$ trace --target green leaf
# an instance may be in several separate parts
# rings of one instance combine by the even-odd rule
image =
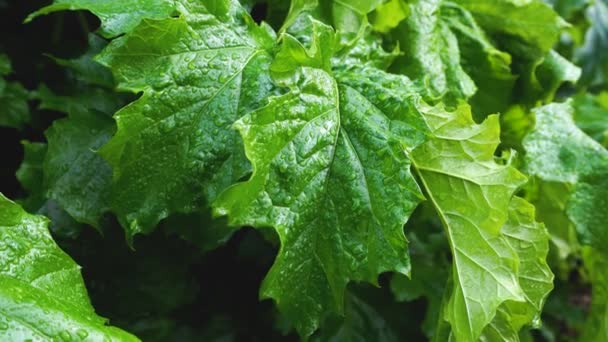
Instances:
[[[189,214],[174,214],[165,219],[162,224],[168,232],[174,233],[197,246],[202,253],[210,251],[227,242],[230,238],[239,228],[228,226],[226,218],[213,218],[209,209],[198,212]]]
[[[537,101],[550,102],[559,84],[565,81],[576,81],[580,72],[576,67],[551,50],[558,40],[560,32],[568,25],[551,7],[539,0],[522,1],[516,0],[456,0],[456,2],[471,13],[476,21],[493,40],[499,49],[509,53],[513,59],[512,69],[514,74],[520,75],[515,90],[515,99],[520,102],[534,105]]]
[[[337,323],[329,322],[325,324],[326,328],[320,331],[320,334],[315,335],[311,340],[316,341],[380,341],[395,342],[400,340],[396,333],[378,310],[363,299],[357,295],[349,292],[346,297],[345,302],[345,317],[341,322]]]
[[[425,100],[432,102],[442,100],[453,108],[459,100],[470,100],[476,117],[481,119],[492,113],[505,111],[513,101],[531,105],[539,101],[548,102],[552,100],[558,87],[564,82],[575,82],[580,75],[580,70],[551,49],[557,41],[560,31],[568,25],[548,6],[540,1],[491,0],[421,1],[410,1],[410,15],[391,34],[405,53],[394,65],[394,69],[419,81],[427,88],[424,93]]]
[[[113,91],[114,85],[110,71],[91,59],[106,44],[91,34],[89,38],[89,48],[86,53],[75,59],[70,60],[54,59],[59,65],[67,67],[71,71],[74,81],[67,83],[67,95],[57,95],[43,84],[39,86],[35,95],[40,101],[39,108],[68,113],[68,118],[55,121],[45,133],[48,143],[48,150],[45,156],[43,177],[45,196],[56,203],[49,203],[42,212],[49,214],[56,212],[53,207],[57,204],[76,220],[100,228],[102,215],[110,209],[111,169],[109,164],[95,152],[110,139],[116,129],[111,115],[124,104],[123,96]],[[79,229],[68,229],[70,236]],[[64,220],[65,226],[74,227],[74,225]],[[51,218],[58,219],[65,215],[59,215]]]
[[[100,34],[107,38],[114,37],[129,32],[140,23],[142,19],[164,19],[170,17],[175,11],[175,1],[171,0],[109,0],[104,1],[92,0],[55,0],[53,4],[40,9],[27,17],[25,21],[27,23],[39,16],[59,11],[70,10],[88,10],[100,18],[102,22],[100,30]]]
[[[547,296],[553,288],[553,274],[546,261],[549,250],[547,229],[535,221],[534,206],[520,198],[514,196],[509,209],[509,218],[501,231],[506,238],[510,246],[517,252],[519,259],[518,279],[526,300],[525,302],[506,302],[500,307],[494,320],[484,331],[483,337],[490,341],[519,341],[518,333],[526,325],[531,324],[536,327],[540,325],[540,314]]]
[[[576,83],[581,74],[581,70],[576,66],[553,50],[551,50],[546,56],[530,61],[528,65],[524,67],[526,71],[523,73],[521,89],[519,91],[527,102],[533,104],[539,101],[542,103],[550,103],[553,99],[559,87],[565,82]]]
[[[536,125],[533,131],[524,138],[524,146],[527,154],[526,159],[528,172],[545,181],[549,181],[574,184],[566,209],[569,218],[575,224],[581,243],[591,245],[603,252],[608,240],[608,232],[603,225],[607,218],[605,209],[608,190],[608,183],[605,178],[608,173],[608,151],[602,146],[579,129],[575,124],[572,117],[574,111],[571,101],[561,104],[551,104],[535,110]]]
[[[586,267],[589,273],[592,286],[592,300],[591,307],[580,337],[580,341],[602,341],[608,339],[608,279],[606,271],[608,267],[608,260],[605,253],[592,248],[585,248],[583,251],[583,259]]]
[[[47,150],[47,145],[43,143],[38,143],[26,141],[21,141],[24,149],[24,158],[19,168],[16,173],[16,176],[22,187],[28,192],[28,197],[24,200],[22,204],[25,209],[31,211],[35,211],[41,207],[45,200],[43,181],[43,163]]]
[[[441,224],[437,219],[433,208],[426,203],[421,206],[426,212],[426,218],[414,217],[409,220],[406,226],[407,237],[410,242],[410,249],[412,268],[410,279],[406,275],[397,274],[393,275],[390,286],[396,301],[412,301],[422,297],[426,298],[427,306],[424,321],[421,328],[425,335],[430,339],[434,336],[440,314],[440,310],[447,280],[450,274],[449,248],[447,240],[443,234]]]
[[[385,33],[387,33],[391,30],[397,27],[400,22],[407,18],[410,14],[410,10],[405,0],[390,0],[378,6],[370,15],[370,20],[374,30]]]
[[[608,43],[608,2],[605,0],[597,0],[586,10],[586,18],[591,24],[585,35],[584,45],[575,51],[575,55],[574,59],[578,65],[581,65],[583,72],[580,84],[595,87],[604,87],[608,85],[608,53],[605,48]]]
[[[578,251],[579,247],[575,227],[568,217],[566,211],[568,198],[571,190],[569,185],[555,182],[536,181],[534,192],[527,189],[530,194],[528,198],[536,208],[538,220],[545,224],[550,233],[550,239],[552,243],[552,250],[559,262]],[[561,269],[564,273],[569,271]]]
[[[24,148],[24,159],[16,173],[16,177],[27,192],[28,196],[18,202],[29,212],[35,212],[43,215],[51,220],[49,228],[54,237],[65,239],[72,239],[78,236],[83,226],[78,223],[53,200],[49,200],[46,195],[46,188],[44,184],[44,177],[43,166],[47,151],[47,144],[22,141]]]
[[[343,44],[348,45],[348,43],[357,38],[361,31],[369,25],[368,16],[371,12],[382,4],[385,0],[356,0],[352,1],[338,0],[327,0],[323,1],[313,0],[292,0],[289,12],[286,17],[282,27],[281,32],[287,29],[293,29],[293,27],[302,24],[309,24],[307,17],[311,16],[318,20],[334,27],[338,34],[338,41]],[[297,35],[294,36],[301,38]]]
[[[422,198],[416,182],[409,171],[410,163],[405,153],[423,141],[426,127],[417,107],[419,97],[411,90],[413,86],[407,78],[388,74],[371,66],[345,66],[340,63],[333,70],[330,63],[336,37],[330,27],[311,18],[314,35],[307,49],[292,36],[286,35],[271,69],[279,81],[291,90],[283,95],[271,98],[267,105],[241,118],[235,125],[243,137],[246,152],[255,169],[249,181],[235,185],[223,193],[215,203],[217,214],[228,214],[231,224],[275,228],[280,236],[281,248],[273,266],[262,285],[261,296],[273,298],[282,312],[291,321],[302,336],[310,335],[325,315],[332,312],[339,314],[343,311],[345,286],[352,280],[376,283],[378,274],[385,271],[409,273],[409,260],[402,226]]]
[[[12,70],[12,66],[9,57],[5,54],[0,54],[0,76],[5,76],[9,74]]]
[[[570,101],[561,104],[555,103],[535,109],[536,125],[523,141],[526,154],[527,171],[532,174],[546,181],[551,181],[575,184],[583,176],[597,174],[608,165],[608,152],[598,143],[588,136],[577,127],[572,119],[573,109]]]
[[[394,33],[404,54],[395,64],[395,70],[409,76],[413,79],[424,83],[424,99],[433,102],[445,96],[449,103],[454,104],[459,99],[467,99],[475,93],[476,87],[472,80],[462,68],[457,37],[443,20],[441,13],[442,0],[415,0],[410,3],[410,16],[399,25]]]
[[[76,80],[90,86],[97,86],[109,89],[114,89],[115,85],[111,71],[94,60],[94,57],[102,51],[107,45],[107,41],[95,34],[89,34],[88,39],[88,50],[82,55],[74,59],[64,59],[50,56],[57,64],[66,68]]]
[[[561,16],[567,20],[569,20],[573,15],[582,10],[589,4],[590,0],[547,0],[544,2],[550,3],[556,12]]]
[[[363,25],[364,26],[368,21],[367,14],[373,11],[377,7],[385,1],[383,0],[351,0],[347,1],[343,0],[332,0],[331,3],[332,23],[336,30],[342,33],[357,33]]]
[[[48,143],[48,150],[44,163],[44,178],[48,198],[55,200],[77,221],[99,227],[102,215],[110,208],[110,199],[111,169],[106,161],[94,152],[109,140],[115,129],[113,120],[105,114],[93,111],[76,111],[69,114],[69,118],[56,121],[45,133]]]
[[[0,195],[0,282],[0,336],[3,340],[52,339],[85,339],[119,341],[138,341],[135,337],[118,329],[104,325],[106,320],[96,315],[89,301],[86,290],[80,274],[80,267],[55,245],[47,229],[48,222],[44,217],[27,214],[20,206]]]
[[[12,72],[12,68],[8,56],[4,54],[0,54],[0,126],[22,129],[30,120],[30,115],[27,101],[29,98],[29,92],[19,83],[6,81],[4,77]]]
[[[544,54],[548,53],[557,41],[560,31],[567,26],[566,22],[546,4],[539,0],[456,0],[454,1],[472,13],[478,23],[491,35],[501,40],[501,44],[512,44],[513,48],[517,47],[524,48],[530,52],[536,50]]]
[[[494,154],[499,141],[498,116],[490,116],[480,125],[474,124],[469,106],[461,105],[456,112],[448,113],[437,107],[424,114],[435,136],[428,142],[414,150],[410,155],[414,167],[417,171],[428,197],[432,202],[446,230],[453,257],[451,294],[442,313],[443,319],[450,323],[453,335],[459,340],[471,341],[479,338],[483,330],[493,319],[498,308],[506,301],[524,301],[524,294],[517,278],[519,262],[517,254],[500,230],[507,220],[509,204],[514,193],[527,179],[512,166],[495,163]]]
[[[142,232],[150,232],[159,221],[174,212],[194,212],[206,202],[211,202],[226,187],[249,173],[249,166],[244,156],[239,136],[231,127],[235,120],[260,105],[271,92],[273,87],[268,72],[270,57],[265,48],[272,44],[272,34],[263,27],[258,27],[243,9],[233,4],[227,18],[213,16],[203,5],[188,4],[181,9],[181,17],[156,21],[144,20],[132,33],[114,40],[99,58],[102,63],[111,67],[121,89],[144,93],[140,98],[115,114],[118,127],[116,135],[100,151],[113,168],[113,187],[112,208],[127,231],[129,237]]]
[[[476,117],[484,118],[489,114],[505,111],[512,99],[513,87],[517,77],[511,73],[512,57],[507,53],[499,50],[476,21],[471,13],[456,4],[445,2],[441,10],[441,17],[457,38],[462,62],[462,67],[475,83],[477,90],[470,100],[473,111]]]
[[[608,181],[606,178],[608,175],[608,165],[604,165],[596,174],[582,178],[574,187],[568,203],[567,212],[568,216],[575,225],[578,232],[580,243],[592,246],[608,255],[608,251],[605,247],[608,242],[608,229],[606,229],[606,222],[608,222],[608,213],[605,208],[608,208]]]
[[[576,125],[588,135],[605,146],[608,146],[608,92],[603,92],[595,96],[587,93],[575,96],[572,104],[574,108],[574,115],[573,117]]]

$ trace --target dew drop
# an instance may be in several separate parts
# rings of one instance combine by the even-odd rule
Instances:
[[[88,337],[88,333],[87,331],[83,329],[79,329],[77,332],[77,335],[82,339],[84,339]]]
[[[164,120],[159,126],[162,133],[167,133],[171,131],[175,126],[175,121],[171,118],[167,118],[169,119]]]
[[[194,70],[196,67],[194,63],[192,62],[191,61],[188,65],[188,67],[190,70]]]
[[[7,330],[9,326],[6,322],[0,322],[0,330]]]
[[[61,332],[60,332],[59,336],[61,339],[62,340],[68,342],[72,340],[70,333],[67,331],[63,331]]]
[[[285,163],[281,163],[279,166],[279,171],[282,173],[286,173],[288,168],[286,164]]]

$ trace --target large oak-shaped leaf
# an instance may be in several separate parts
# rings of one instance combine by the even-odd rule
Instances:
[[[308,49],[290,35],[283,36],[283,45],[272,67],[277,79],[291,89],[285,94],[271,99],[268,105],[245,116],[236,123],[245,143],[246,153],[255,168],[251,180],[231,187],[219,197],[216,203],[218,213],[228,214],[232,224],[249,224],[258,227],[274,227],[280,236],[281,246],[277,259],[262,285],[261,296],[273,298],[282,312],[292,321],[301,335],[308,336],[314,331],[323,317],[330,312],[342,313],[345,287],[351,279],[376,283],[378,274],[385,271],[394,271],[407,274],[410,268],[403,225],[423,196],[409,171],[410,163],[404,151],[412,149],[423,141],[426,126],[417,108],[417,96],[411,92],[411,83],[406,77],[390,75],[371,66],[350,66],[350,71],[331,70],[331,61],[335,39],[332,29],[313,19],[312,24],[314,34]]]
[[[446,112],[438,108],[424,112],[434,135],[428,142],[414,150],[410,155],[414,166],[426,191],[445,227],[453,257],[452,284],[449,297],[442,316],[450,323],[453,335],[459,340],[473,341],[479,338],[483,330],[493,319],[499,306],[506,301],[524,301],[524,295],[517,278],[518,255],[500,231],[507,220],[509,204],[516,189],[525,182],[525,177],[511,166],[498,164],[494,159],[494,153],[499,141],[498,116],[490,116],[480,125],[474,124],[469,107],[463,105],[454,112]]]
[[[127,231],[128,236],[151,230],[157,222],[172,212],[188,212],[196,210],[205,202],[211,202],[219,192],[246,174],[249,170],[238,134],[231,127],[235,120],[258,106],[272,87],[268,73],[270,58],[264,44],[273,44],[272,34],[256,25],[245,11],[235,4],[224,10],[184,1],[184,5],[180,7],[181,17],[158,21],[144,20],[133,32],[113,41],[98,59],[111,67],[122,89],[143,93],[142,97],[115,114],[118,127],[117,134],[100,151],[113,167],[113,185],[112,208]]]

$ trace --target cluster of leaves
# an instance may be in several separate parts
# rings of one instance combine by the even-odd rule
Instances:
[[[45,142],[23,142],[25,155],[16,175],[27,195],[16,202],[0,196],[0,336],[9,340],[56,338],[67,340],[137,340],[136,336],[111,326],[92,309],[78,265],[62,249],[84,266],[84,279],[96,307],[116,325],[146,340],[236,339],[239,328],[220,312],[212,312],[203,327],[191,323],[192,316],[214,300],[201,294],[205,286],[192,269],[209,262],[228,240],[239,257],[272,265],[259,286],[259,297],[273,299],[274,307],[261,309],[276,331],[319,340],[402,340],[420,333],[437,341],[517,341],[534,339],[600,341],[608,339],[608,279],[602,271],[608,266],[608,71],[608,2],[518,0],[269,0],[57,0],[26,17],[26,23],[59,11],[87,10],[99,18],[101,27],[89,35],[87,52],[75,58],[48,57],[68,74],[60,92],[41,84],[31,91],[12,80],[9,58],[0,54],[0,125],[21,129],[30,122],[29,106],[67,114],[44,131]],[[421,302],[426,310],[425,321],[408,329],[399,326],[419,315]],[[255,227],[261,234],[245,229],[247,238],[233,236],[240,227]],[[390,297],[364,284],[390,288]],[[266,8],[261,24],[251,16]]]

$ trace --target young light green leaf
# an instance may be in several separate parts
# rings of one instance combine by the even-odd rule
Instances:
[[[384,2],[384,0],[356,0],[352,1],[336,0],[323,1],[313,0],[292,0],[290,12],[286,21],[287,28],[293,23],[294,19],[303,12],[310,11],[317,13],[316,19],[324,20],[328,25],[332,25],[337,31],[347,35],[355,34],[364,26],[368,23],[367,15]]]
[[[511,301],[503,303],[491,324],[485,328],[482,339],[489,341],[519,341],[519,332],[526,325],[537,327],[540,322],[540,314],[547,296],[553,288],[553,274],[546,261],[547,255],[549,250],[548,241],[549,236],[544,226],[535,221],[534,208],[531,204],[518,197],[514,197],[509,208],[509,219],[500,232],[506,237],[509,244],[517,253],[519,258],[518,279],[526,300],[525,302],[515,302]]]
[[[235,185],[220,195],[215,204],[218,214],[228,214],[231,224],[275,228],[280,236],[281,248],[273,266],[262,285],[261,296],[273,298],[280,309],[303,336],[310,336],[324,316],[331,312],[340,314],[343,309],[345,287],[351,279],[376,283],[378,274],[385,271],[410,272],[407,246],[402,226],[422,198],[418,186],[409,171],[410,163],[404,151],[412,149],[424,140],[426,126],[417,108],[418,99],[408,78],[388,74],[370,66],[349,66],[347,72],[330,67],[336,37],[330,27],[312,19],[313,36],[308,49],[290,35],[283,36],[283,44],[272,66],[276,79],[291,89],[288,93],[271,99],[268,105],[245,116],[235,123],[245,142],[245,150],[255,169],[249,181]]]
[[[407,18],[410,14],[409,6],[405,0],[390,0],[378,6],[370,15],[370,20],[371,24],[376,31],[387,33],[398,26],[400,22]]]
[[[215,15],[203,5],[185,2],[181,9],[181,17],[155,21],[144,20],[133,32],[113,41],[98,59],[112,69],[121,89],[144,93],[140,98],[115,114],[118,127],[116,135],[101,150],[102,155],[113,167],[113,189],[112,208],[125,228],[129,237],[142,232],[150,232],[159,221],[174,212],[191,212],[212,201],[224,188],[238,180],[249,172],[249,166],[243,153],[239,135],[231,127],[235,120],[260,105],[273,90],[268,70],[271,55],[265,49],[273,44],[272,34],[256,24],[242,8],[232,3],[227,17]]]
[[[480,125],[475,124],[468,106],[462,105],[454,112],[446,112],[439,108],[423,112],[433,132],[433,138],[413,151],[410,155],[413,165],[420,177],[422,185],[443,223],[449,240],[453,257],[452,282],[451,294],[444,308],[443,319],[450,323],[453,335],[459,340],[472,341],[479,338],[483,330],[493,319],[498,308],[506,301],[524,301],[525,297],[517,278],[518,256],[500,230],[508,218],[509,204],[514,193],[527,179],[511,165],[500,165],[493,159],[499,140],[498,116],[490,116]]]
[[[119,341],[138,341],[135,337],[118,329],[104,325],[106,320],[96,315],[89,301],[84,283],[81,277],[79,266],[55,244],[47,229],[48,220],[42,217],[28,214],[20,206],[0,195],[0,328],[0,339],[7,340],[85,339]]]

